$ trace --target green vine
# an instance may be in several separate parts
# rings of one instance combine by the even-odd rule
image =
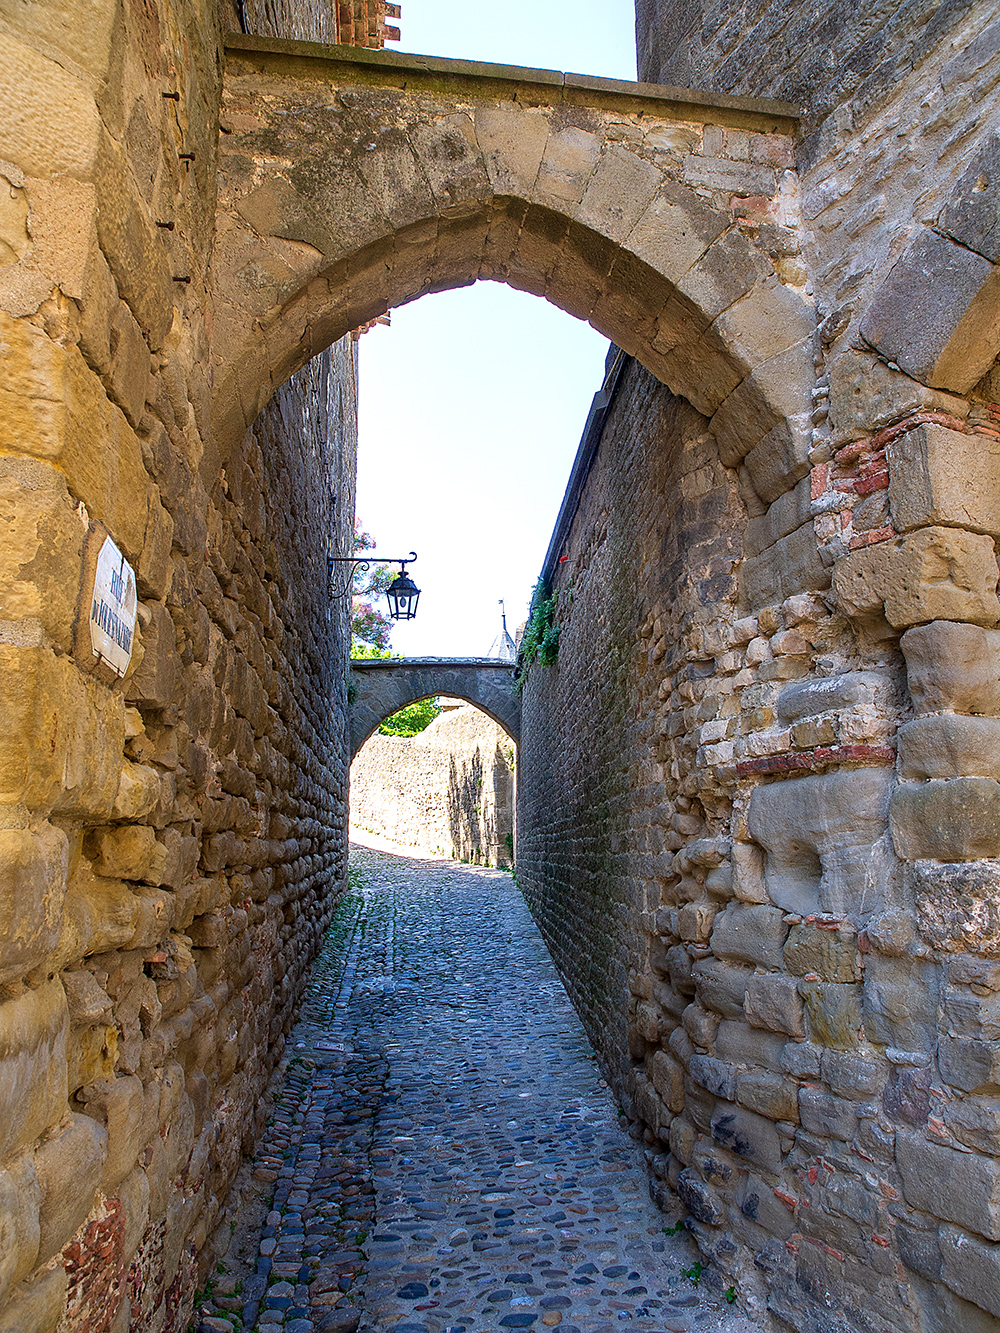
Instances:
[[[530,616],[521,641],[520,652],[522,663],[520,682],[529,668],[537,662],[543,666],[553,666],[557,660],[560,629],[555,623],[554,617],[559,595],[558,591],[548,593],[540,580],[534,590]]]

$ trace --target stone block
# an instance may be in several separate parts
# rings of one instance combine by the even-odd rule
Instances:
[[[747,1021],[751,1026],[794,1037],[805,1036],[803,1009],[795,979],[778,973],[770,974],[754,974],[748,978],[746,986],[745,1009]]]
[[[112,396],[125,413],[131,425],[137,427],[144,413],[150,378],[150,354],[138,325],[125,302],[120,302],[110,324],[110,383]]]
[[[773,168],[759,164],[705,156],[688,155],[684,159],[684,179],[686,184],[743,196],[761,195],[771,198],[777,191],[777,179]]]
[[[901,1128],[896,1131],[895,1143],[896,1161],[902,1178],[904,1198],[910,1206],[959,1225],[993,1240],[1000,1239],[1000,1163],[976,1153],[963,1152],[929,1141],[920,1131]]]
[[[960,1038],[942,1035],[938,1044],[938,1062],[942,1077],[946,1083],[964,1092],[988,1094],[1000,1093],[1000,1050],[995,1043],[980,1040]]]
[[[977,994],[973,989],[962,986],[945,987],[943,1007],[947,1029],[952,1036],[971,1037],[991,1041],[1000,1040],[1000,997],[995,993],[984,995]]]
[[[708,1056],[695,1054],[690,1058],[689,1071],[692,1079],[712,1094],[730,1101],[735,1100],[736,1078],[734,1069],[723,1062]]]
[[[783,912],[778,908],[765,905],[750,905],[732,902],[725,911],[716,916],[711,936],[711,947],[718,957],[735,960],[766,968],[782,967],[782,947],[788,933],[788,927],[783,920]]]
[[[822,590],[830,587],[831,573],[821,559],[812,520],[777,541],[756,556],[748,556],[741,574],[743,596],[748,606],[759,607],[780,602],[792,594],[806,590]]]
[[[61,473],[47,462],[12,455],[0,458],[0,512],[5,518],[0,536],[0,619],[15,622],[38,623],[52,642],[64,650],[71,649],[83,544],[83,530]]]
[[[775,1071],[781,1071],[785,1038],[751,1026],[743,1021],[727,1019],[720,1022],[716,1036],[715,1053],[718,1058],[732,1064],[747,1066],[758,1066]]]
[[[951,192],[939,219],[940,228],[960,244],[981,255],[995,264],[1000,261],[1000,138],[995,132],[988,136]]]
[[[798,1118],[797,1084],[775,1073],[747,1073],[738,1075],[736,1086],[736,1100],[741,1106],[775,1121],[797,1122]]]
[[[57,465],[66,479],[70,493],[84,501],[91,519],[103,524],[133,565],[139,561],[146,530],[152,486],[143,463],[141,445],[121,410],[110,402],[98,377],[88,368],[79,349],[54,342],[42,331],[0,312],[0,347],[5,361],[5,383],[0,389],[0,451],[31,456]]]
[[[41,1133],[60,1120],[66,1110],[67,1076],[66,1047],[68,1016],[65,993],[56,979],[0,1004],[0,1160],[35,1141]]]
[[[475,135],[493,186],[499,195],[512,195],[524,199],[530,196],[542,159],[551,126],[550,116],[544,107],[525,107],[513,102],[477,104],[475,110]]]
[[[85,1114],[95,1119],[107,1131],[107,1154],[100,1181],[100,1188],[107,1195],[113,1195],[119,1184],[134,1168],[146,1137],[144,1118],[144,1090],[140,1079],[134,1075],[115,1078],[113,1073],[111,1077],[83,1087],[78,1095],[85,1105]]]
[[[177,701],[177,692],[180,681],[176,644],[176,632],[168,609],[161,601],[144,604],[149,617],[141,632],[141,639],[144,652],[142,660],[128,684],[127,697],[130,702],[151,708],[163,708]]]
[[[798,982],[798,990],[807,1011],[813,1041],[822,1046],[840,1050],[847,1050],[857,1047],[861,1042],[862,1015],[860,986],[812,981],[804,979]]]
[[[0,1304],[5,1300],[12,1286],[26,1277],[36,1267],[39,1239],[39,1224],[38,1220],[40,1193],[30,1153],[10,1163],[6,1169],[0,1171]]]
[[[905,781],[922,781],[929,778],[945,779],[957,776],[974,776],[1000,780],[1000,718],[953,715],[939,715],[919,718],[900,727],[897,733],[900,777]]]
[[[816,1088],[802,1087],[799,1091],[799,1116],[803,1127],[807,1132],[824,1138],[847,1142],[852,1141],[858,1130],[858,1114],[855,1106],[852,1102]]]
[[[873,846],[886,830],[891,775],[884,769],[865,768],[797,778],[757,787],[752,793],[748,817],[751,836],[766,849],[765,870],[767,887],[772,900],[786,911],[807,915],[819,911],[840,914],[861,910],[862,903],[872,910],[870,879],[876,853]]]
[[[677,1193],[682,1203],[689,1213],[701,1223],[711,1226],[720,1226],[724,1220],[725,1213],[718,1195],[714,1189],[703,1181],[693,1169],[685,1169],[680,1174],[677,1181]]]
[[[882,617],[894,628],[905,628],[936,620],[962,621],[985,626],[995,625],[1000,615],[996,592],[998,574],[993,542],[989,537],[954,528],[934,526],[907,533],[902,537],[854,551],[837,563],[833,576],[833,588],[842,614],[863,619]]]
[[[991,1244],[956,1227],[945,1225],[940,1229],[939,1240],[942,1261],[941,1280],[960,1296],[1000,1318],[1000,1245]]]
[[[623,144],[605,143],[596,167],[587,184],[575,216],[578,222],[600,235],[619,243],[624,242],[664,182],[663,172],[656,164],[630,150]]]
[[[886,678],[874,672],[850,672],[837,675],[792,682],[782,688],[777,701],[777,715],[782,722],[789,723],[828,712],[842,712],[854,707],[863,708],[875,706],[879,695],[886,687]]]
[[[143,825],[123,825],[94,830],[88,843],[88,849],[92,854],[94,872],[101,877],[156,883],[155,872],[163,867],[157,865],[157,849],[162,851],[161,862],[166,851],[157,842],[155,832],[151,827]]]
[[[906,1051],[927,1051],[933,1047],[938,1028],[937,1016],[944,971],[940,964],[907,957],[886,957],[873,953],[866,958],[863,1005],[865,1032],[870,1042]]]
[[[27,176],[43,178],[64,173],[84,180],[93,176],[100,135],[100,120],[93,96],[86,83],[65,69],[57,60],[40,52],[4,33],[0,35],[0,66],[7,72],[0,85],[3,130],[0,134],[0,158],[17,165]]]
[[[770,267],[761,254],[741,233],[729,231],[713,241],[706,251],[677,283],[677,288],[711,321],[736,301],[744,297],[760,282],[768,276]]]
[[[814,973],[826,982],[847,983],[860,981],[862,976],[855,929],[848,922],[835,922],[824,924],[806,922],[791,927],[784,949],[784,960],[787,970],[798,977]]]
[[[781,1150],[778,1132],[772,1121],[747,1109],[720,1102],[713,1112],[711,1123],[712,1138],[722,1147],[774,1174],[779,1174],[781,1167]]]
[[[916,862],[907,868],[907,878],[915,903],[920,934],[933,949],[948,953],[962,953],[969,951],[988,954],[1000,951],[1000,863],[993,861],[976,861],[949,863],[928,860]]]
[[[743,1004],[748,978],[752,975],[747,968],[727,964],[713,958],[708,958],[695,964],[692,970],[697,995],[702,1004],[727,1018],[743,1018]]]
[[[676,282],[698,262],[712,243],[725,229],[724,221],[717,211],[705,205],[692,191],[677,183],[667,180],[635,225],[628,239],[628,248],[638,258],[671,281]]]
[[[122,767],[119,783],[111,813],[114,819],[133,820],[142,818],[153,810],[161,796],[161,782],[159,773],[149,766],[133,763],[126,759],[122,761]]]
[[[995,1157],[1000,1155],[1000,1096],[967,1096],[959,1100],[946,1103],[943,1112],[944,1121],[951,1133],[960,1143],[980,1153]]]
[[[836,449],[846,443],[870,435],[916,411],[942,411],[963,421],[968,415],[968,403],[964,399],[927,386],[888,366],[886,362],[872,353],[840,349],[827,363],[830,382],[829,421],[832,447]]]
[[[41,1195],[39,1261],[44,1262],[58,1253],[90,1213],[101,1177],[107,1150],[107,1131],[88,1116],[73,1114],[68,1124],[36,1150],[34,1160]]]
[[[911,861],[927,858],[945,862],[971,861],[1000,855],[1000,783],[993,779],[976,777],[957,777],[950,780],[931,780],[918,784],[901,784],[894,790],[890,804],[890,826],[894,850],[899,857]]]
[[[776,1197],[774,1187],[752,1173],[747,1173],[738,1195],[738,1204],[741,1214],[752,1222],[756,1223],[772,1236],[777,1236],[780,1240],[788,1239],[796,1229],[795,1214]]]
[[[648,1076],[656,1091],[669,1110],[676,1114],[684,1108],[684,1070],[677,1060],[666,1051],[660,1050],[647,1057],[646,1064]]]
[[[823,1049],[821,1056],[821,1071],[823,1079],[834,1093],[850,1100],[864,1101],[876,1097],[886,1083],[890,1068],[884,1060],[864,1056],[849,1050]]]
[[[49,964],[56,969],[76,962],[89,955],[123,947],[133,938],[138,914],[138,903],[133,892],[118,880],[103,879],[94,875],[89,862],[83,859],[71,874],[65,898],[61,932],[57,949]]]
[[[67,1270],[61,1265],[52,1269],[44,1270],[14,1291],[10,1301],[0,1313],[0,1333],[54,1333],[62,1323],[65,1311],[68,1280]]]
[[[940,523],[994,536],[1000,535],[1000,442],[980,435],[969,435],[929,422],[896,436],[887,447],[890,511],[894,526],[900,532]]]
[[[993,317],[1000,289],[1000,275],[987,258],[926,227],[919,232],[890,271],[861,320],[860,336],[906,373],[923,383],[961,394],[967,393],[987,371],[1000,351],[1000,332]]]
[[[1000,632],[987,630],[978,625],[937,621],[910,630],[902,636],[900,645],[906,659],[908,688],[917,713],[932,713],[942,710],[965,714],[1000,716]]]
[[[30,829],[0,829],[0,983],[21,977],[41,963],[56,946],[60,935],[68,862],[68,841],[64,831],[45,822]]]
[[[0,804],[24,805],[43,816],[50,812],[71,815],[106,815],[110,810],[119,779],[124,730],[122,699],[96,682],[82,677],[70,657],[55,655],[49,648],[0,643],[0,733],[5,739],[0,751]],[[45,746],[36,743],[39,735],[47,738]]]

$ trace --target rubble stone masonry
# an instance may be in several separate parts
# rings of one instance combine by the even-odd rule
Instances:
[[[515,742],[493,721],[470,705],[445,710],[423,731],[412,737],[375,734],[368,740],[352,763],[350,786],[350,825],[383,837],[392,842],[436,856],[451,857],[476,864],[511,867],[513,863]]]
[[[1000,127],[1000,22],[995,4],[640,4],[638,37],[644,77],[698,85],[690,91],[380,52],[392,5],[312,0],[0,0],[0,1333],[154,1333],[185,1328],[195,1286],[213,1261],[236,1168],[267,1113],[265,1090],[342,879],[347,812],[347,609],[328,596],[327,555],[349,550],[353,518],[356,375],[352,331],[420,294],[487,278],[537,293],[598,328],[628,356],[579,464],[545,573],[558,593],[559,659],[524,680],[518,793],[519,877],[650,1165],[654,1196],[677,1190],[701,1245],[765,1327],[808,1333],[984,1333],[1000,1327],[1000,607],[995,543],[1000,534]],[[109,535],[136,573],[138,639],[124,680],[90,650],[89,596],[98,554]]]
[[[803,263],[817,316],[811,415],[791,449],[739,452],[634,364],[623,377],[573,520],[550,568],[561,632],[557,665],[531,669],[524,695],[519,797],[519,877],[648,1155],[655,1194],[670,1186],[687,1206],[702,1247],[775,1326],[818,1333],[906,1333],[1000,1328],[996,1045],[1000,1032],[990,1016],[1000,981],[996,905],[1000,882],[998,572],[998,298],[996,85],[1000,28],[994,6],[941,7],[683,6],[639,4],[639,58],[648,79],[796,98],[806,105],[797,158],[802,204],[802,259],[792,256],[749,197],[736,210],[780,266]]]

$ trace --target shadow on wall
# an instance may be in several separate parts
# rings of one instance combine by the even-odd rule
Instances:
[[[374,734],[361,750],[351,768],[351,822],[354,827],[378,834],[402,846],[478,864],[507,868],[513,864],[513,829],[515,745],[505,732],[475,707],[464,705],[449,709],[415,737]]]
[[[513,749],[509,742],[510,766],[501,744],[497,744],[488,762],[484,762],[482,749],[477,747],[471,758],[450,755],[446,807],[454,857],[471,863],[508,867],[513,864]]]

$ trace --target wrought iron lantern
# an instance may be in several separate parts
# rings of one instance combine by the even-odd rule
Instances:
[[[367,572],[373,564],[400,564],[400,571],[393,579],[386,590],[391,618],[395,620],[410,620],[415,617],[420,591],[407,574],[406,565],[417,560],[417,553],[411,552],[406,558],[393,558],[381,557],[371,551],[362,556],[344,557],[328,556],[328,567],[331,578],[331,594],[337,598],[351,594],[355,573],[359,570]],[[332,587],[334,567],[341,563],[351,566],[344,587],[336,588]]]
[[[389,603],[391,617],[395,620],[410,620],[415,618],[420,592],[407,573],[405,562],[401,562],[401,569],[386,589],[386,596]]]

